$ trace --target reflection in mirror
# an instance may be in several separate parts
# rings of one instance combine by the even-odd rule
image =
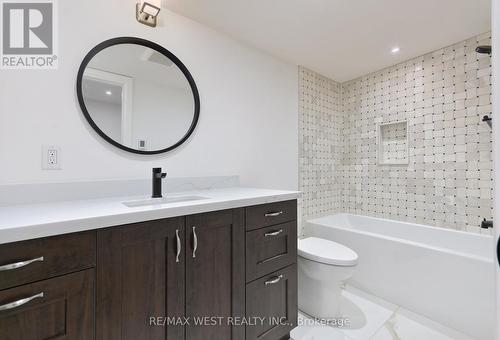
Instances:
[[[110,73],[87,68],[83,80],[83,93],[85,100],[85,104],[94,121],[105,134],[114,140],[124,145],[131,146],[130,141],[131,133],[130,120],[126,118],[131,116],[130,107],[123,102],[125,98],[131,98],[125,81],[129,81],[131,86],[132,80],[127,77],[122,77]],[[124,78],[122,84],[119,83],[120,78]]]
[[[194,95],[191,85],[182,70],[168,57],[149,47],[128,43],[109,46],[97,53],[86,66],[81,81],[81,91],[85,107],[93,123],[110,139],[124,147],[140,151],[151,152],[167,149],[182,140],[190,130],[197,118]]]

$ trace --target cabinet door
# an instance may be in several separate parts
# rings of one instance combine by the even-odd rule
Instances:
[[[46,340],[50,339],[67,340],[90,340],[94,338],[94,269],[87,270],[9,289],[0,291],[0,340]]]
[[[245,312],[245,235],[242,209],[230,210],[189,216],[186,220],[186,238],[189,243],[186,255],[186,315],[192,322],[195,318],[208,317],[220,317],[219,321],[214,318],[207,323],[214,322],[215,326],[204,323],[199,325],[192,324],[186,328],[186,340],[243,340],[245,336],[244,327],[230,325],[230,317],[243,317]]]
[[[165,219],[100,230],[97,235],[98,247],[97,260],[98,264],[97,285],[97,325],[96,334],[97,340],[136,340],[140,339],[153,340],[184,340],[184,327],[164,325],[162,321],[154,317],[184,317],[184,280],[185,270],[184,247],[184,218]]]
[[[270,274],[247,285],[246,293],[247,305],[247,316],[249,319],[258,318],[262,318],[253,325],[248,326],[246,332],[246,340],[275,340],[284,338],[288,339],[288,334],[297,324],[298,307],[297,306],[297,265],[294,264],[286,268]]]

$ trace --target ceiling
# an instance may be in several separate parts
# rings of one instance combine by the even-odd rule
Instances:
[[[286,61],[309,68],[339,82],[343,82],[444,47],[490,30],[490,22],[491,0],[209,0],[163,0],[164,6],[178,13],[228,34],[237,39]],[[396,46],[400,47],[400,52],[392,55],[391,50]]]
[[[121,106],[122,100],[122,88],[119,86],[110,84],[92,79],[83,78],[83,94],[84,98],[100,102],[117,105]]]

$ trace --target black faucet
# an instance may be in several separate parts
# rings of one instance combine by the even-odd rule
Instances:
[[[484,219],[481,223],[481,227],[482,229],[486,229],[493,228],[493,222],[492,220],[488,220]]]
[[[166,177],[167,173],[162,173],[162,168],[153,168],[152,171],[152,198],[162,198],[162,179]]]

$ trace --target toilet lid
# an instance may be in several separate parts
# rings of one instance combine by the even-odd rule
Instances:
[[[353,266],[357,264],[358,256],[356,252],[345,246],[329,240],[313,237],[298,240],[298,255],[309,260],[321,263],[340,266]]]

